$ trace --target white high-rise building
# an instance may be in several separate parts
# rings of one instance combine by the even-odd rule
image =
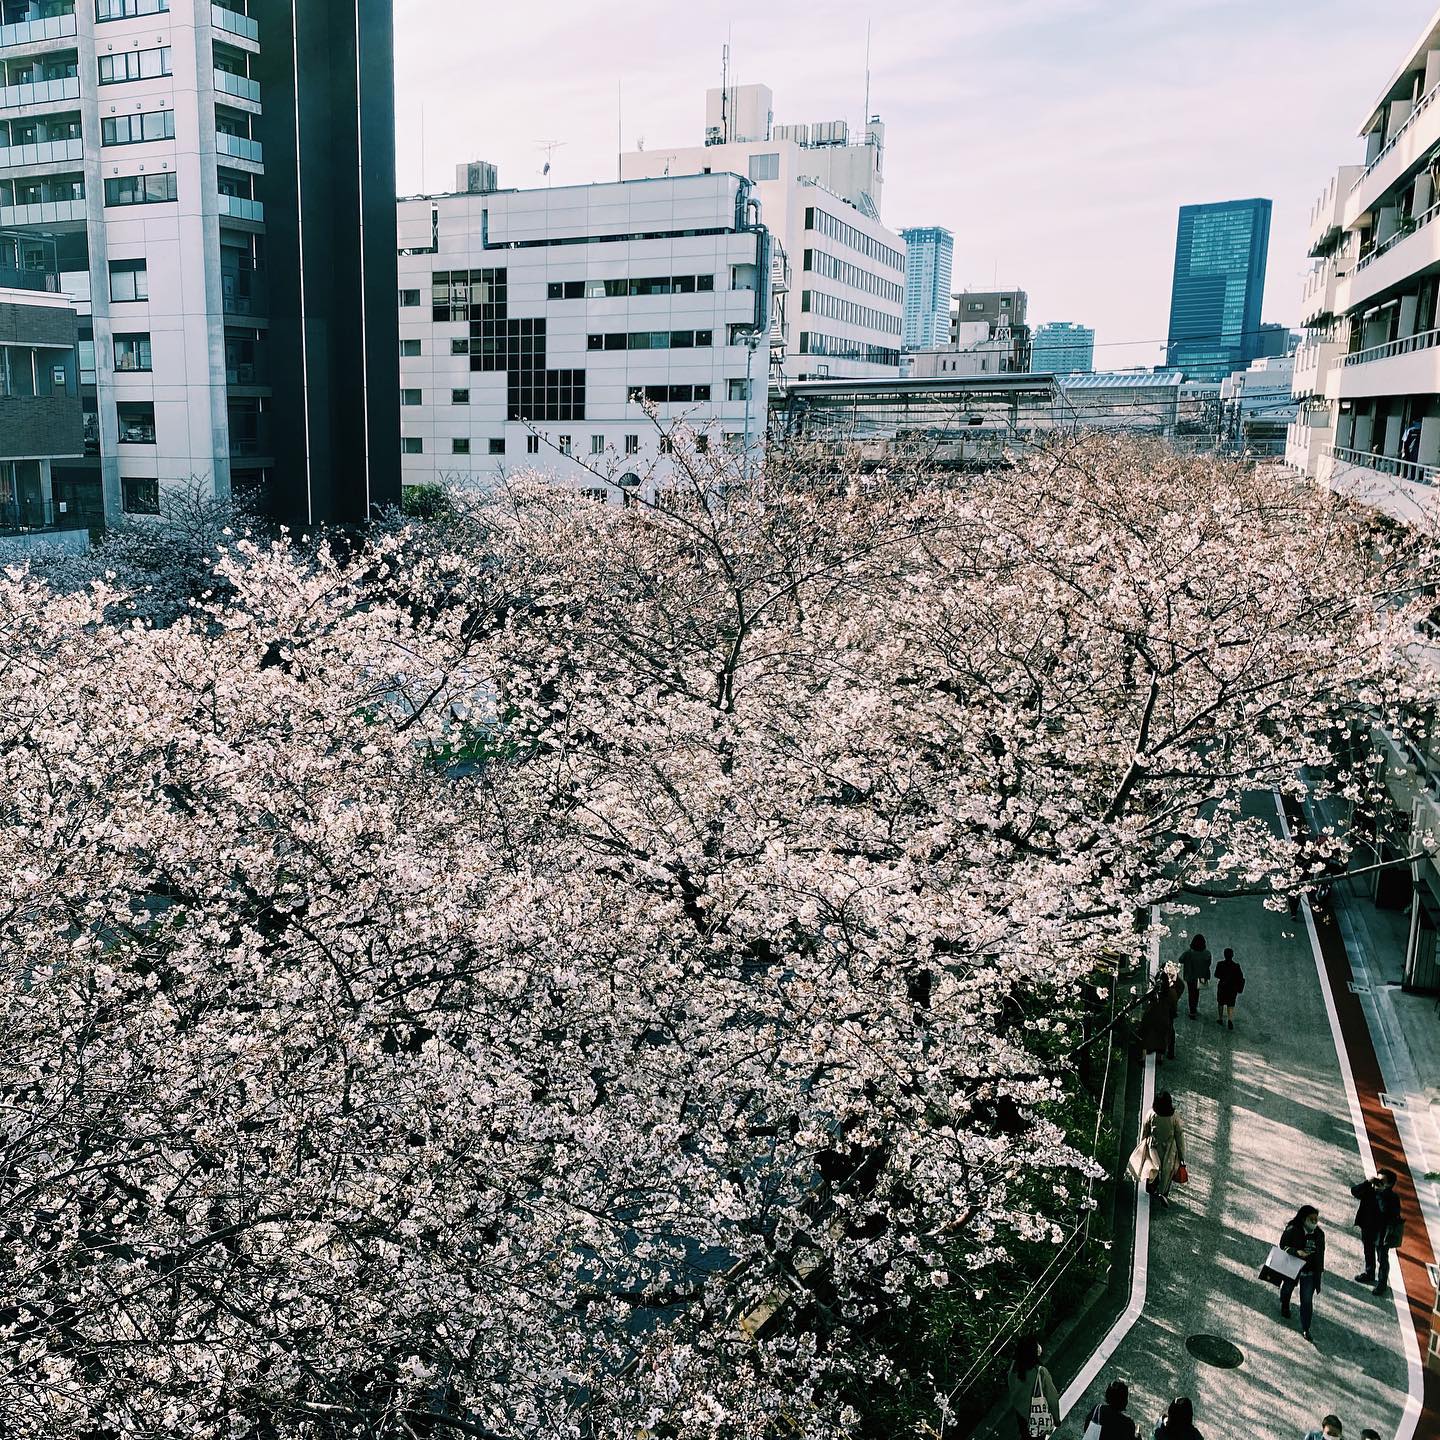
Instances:
[[[845,121],[775,126],[772,93],[765,85],[748,85],[707,91],[706,143],[692,146],[647,148],[621,155],[621,175],[630,179],[730,172],[747,178],[755,185],[765,224],[791,259],[794,289],[785,317],[783,371],[786,378],[898,375],[903,337],[906,270],[906,242],[881,222],[886,129],[877,116],[870,119],[863,139],[853,144]]]
[[[759,218],[752,182],[726,172],[520,191],[496,191],[493,166],[461,166],[462,193],[405,198],[399,202],[400,284],[401,466],[405,485],[488,483],[503,474],[531,469],[612,500],[685,462],[703,466],[711,445],[743,450],[747,433],[757,445],[764,431],[774,295],[773,278],[784,266]]]

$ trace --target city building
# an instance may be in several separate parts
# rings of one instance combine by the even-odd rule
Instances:
[[[22,236],[0,234],[0,543],[0,553],[8,553],[32,540],[88,549],[88,525],[99,522],[55,472],[58,465],[83,459],[84,448],[79,369],[77,312],[73,301],[60,293],[53,247]]]
[[[952,295],[950,340],[952,348],[969,349],[994,339],[1003,331],[1008,335],[1009,361],[1005,368],[1017,373],[1029,371],[1031,367],[1031,332],[1027,322],[1028,296],[1023,290],[967,291]],[[978,328],[983,325],[989,334],[982,336]]]
[[[907,261],[905,241],[881,222],[886,128],[877,116],[869,120],[864,137],[853,143],[845,121],[792,125],[774,125],[772,91],[761,84],[709,90],[705,144],[673,148],[648,148],[623,154],[620,163],[623,180],[730,172],[752,181],[763,222],[790,261],[795,289],[783,317],[774,373],[788,378],[898,375],[903,337]]]
[[[1253,361],[1246,369],[1235,372],[1220,383],[1220,438],[1229,446],[1257,456],[1283,456],[1286,450],[1288,429],[1297,416],[1298,403],[1292,394],[1296,361],[1295,354],[1269,355]]]
[[[1101,430],[1171,439],[1177,434],[1182,379],[1178,374],[1141,371],[1091,372],[1056,377],[1058,391],[1054,427],[1076,431]]]
[[[401,461],[405,485],[488,483],[504,473],[533,469],[616,500],[714,443],[740,450],[764,434],[769,353],[775,322],[774,276],[785,274],[749,180],[728,172],[518,191],[497,191],[492,167],[461,167],[462,193],[405,198],[399,202]],[[678,452],[673,431],[689,431]]]
[[[906,272],[903,343],[905,350],[937,349],[947,344],[950,328],[950,309],[954,243],[952,232],[942,227],[910,227],[899,232],[906,245],[907,268]]]
[[[1035,328],[1032,343],[1031,368],[1037,372],[1069,374],[1091,371],[1094,367],[1094,331],[1092,327],[1066,322],[1049,322]]]
[[[392,19],[388,0],[6,0],[0,32],[0,227],[54,242],[63,290],[79,304],[82,393],[92,454],[69,477],[107,517],[155,512],[165,488],[198,483],[218,497],[239,489],[293,523],[355,520],[398,496],[398,388],[395,289]]]
[[[1179,369],[1192,378],[1220,381],[1261,354],[1261,318],[1269,243],[1272,203],[1264,198],[1181,206],[1177,233],[1167,351],[1167,367]]]

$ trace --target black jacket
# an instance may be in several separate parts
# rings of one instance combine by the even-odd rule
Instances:
[[[1400,1202],[1392,1186],[1382,1190],[1375,1189],[1368,1180],[1351,1187],[1351,1195],[1360,1202],[1354,1223],[1363,1233],[1381,1234],[1401,1218]]]
[[[1325,1263],[1325,1238],[1323,1228],[1319,1227],[1308,1233],[1302,1223],[1293,1223],[1286,1227],[1279,1242],[1281,1248],[1291,1254],[1306,1256],[1306,1262],[1302,1272],[1315,1275],[1317,1290],[1321,1288]]]
[[[1135,1422],[1124,1412],[1114,1410],[1106,1404],[1102,1403],[1093,1408],[1087,1420],[1087,1428],[1091,1421],[1098,1420],[1101,1428],[1101,1440],[1137,1440],[1138,1428]]]

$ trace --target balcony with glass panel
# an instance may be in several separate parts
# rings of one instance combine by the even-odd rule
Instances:
[[[211,7],[212,23],[214,27],[239,40],[258,43],[259,35],[259,23],[235,5],[214,3]]]
[[[259,166],[263,164],[263,147],[261,142],[224,131],[216,131],[216,146],[217,154],[232,160]]]
[[[66,174],[19,180],[0,179],[0,226],[15,226],[85,221],[87,212],[83,174]]]
[[[0,110],[78,99],[80,95],[80,82],[78,76],[78,53],[73,49],[53,53],[0,59]]]
[[[35,3],[0,6],[0,51],[19,46],[43,48],[46,42],[63,40],[78,35],[78,24],[73,0],[66,0],[62,3]]]

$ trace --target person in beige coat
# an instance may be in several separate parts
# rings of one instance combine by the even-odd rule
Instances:
[[[1142,1127],[1141,1138],[1143,1146],[1141,1172],[1147,1188],[1163,1206],[1169,1207],[1169,1193],[1177,1172],[1185,1162],[1183,1128],[1170,1092],[1162,1091],[1156,1095],[1150,1114]]]

